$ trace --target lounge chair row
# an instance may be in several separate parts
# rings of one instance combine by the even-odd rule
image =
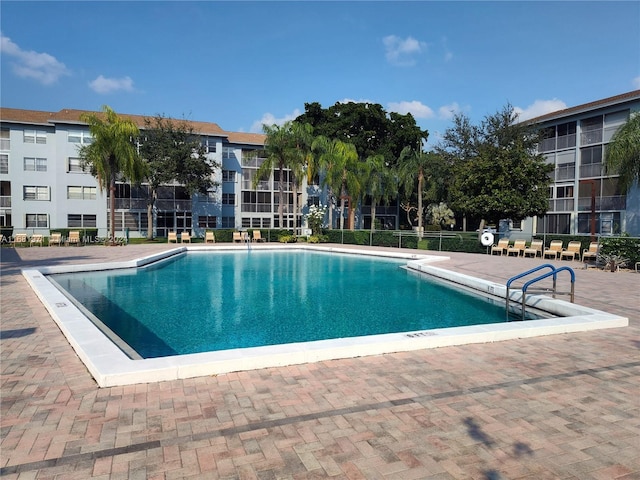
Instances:
[[[0,239],[1,244],[7,243],[14,246],[33,246],[35,245],[43,247],[45,236],[41,234],[34,234],[30,236],[25,233],[19,233],[12,237],[13,238],[3,236]],[[61,233],[52,232],[48,238],[48,246],[81,245],[80,231],[71,231],[66,239],[62,235]]]
[[[247,232],[233,232],[233,243],[241,243],[250,240],[254,242],[263,242],[266,240],[261,235],[260,230],[254,230],[251,238]],[[191,243],[192,238],[189,232],[186,231],[179,234],[180,243]],[[216,241],[214,232],[208,231],[205,234],[204,243],[215,243]],[[178,243],[178,234],[175,232],[168,232],[168,243]]]
[[[233,232],[233,243],[239,243],[246,242],[250,240],[253,242],[264,242],[266,239],[262,238],[260,230],[253,230],[251,238],[247,232]]]
[[[530,256],[534,258],[538,256],[542,258],[580,260],[587,261],[596,259],[598,252],[598,242],[591,242],[589,248],[581,251],[581,242],[577,241],[570,241],[565,249],[563,240],[552,240],[546,249],[542,240],[533,240],[527,247],[525,239],[516,239],[512,245],[507,238],[501,238],[496,245],[491,246],[491,254],[510,255],[526,257]]]

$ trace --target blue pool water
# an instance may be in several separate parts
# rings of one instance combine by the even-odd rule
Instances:
[[[504,307],[430,281],[400,268],[406,261],[361,256],[302,251],[291,252],[254,250],[250,252],[189,253],[147,268],[52,275],[53,279],[70,295],[144,358],[328,339],[501,322],[505,321]]]

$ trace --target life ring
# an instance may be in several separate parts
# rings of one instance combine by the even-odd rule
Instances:
[[[492,245],[494,241],[494,237],[492,233],[488,232],[486,232],[482,234],[481,239],[481,244],[484,246],[488,246]]]

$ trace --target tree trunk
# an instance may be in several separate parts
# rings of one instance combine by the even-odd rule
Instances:
[[[112,177],[110,181],[110,233],[109,244],[113,246],[115,243],[115,179]]]
[[[348,227],[349,230],[355,230],[355,212],[356,210],[353,205],[352,196],[347,199],[349,200],[348,217],[349,222]]]
[[[422,239],[423,229],[423,212],[422,197],[423,179],[423,175],[421,171],[418,178],[418,237]]]
[[[376,202],[374,201],[372,201],[371,214],[371,227],[370,225],[371,232],[374,232],[375,230],[376,207]]]
[[[283,172],[283,168],[280,166],[279,171],[280,178],[279,179],[279,203],[278,207],[279,223],[281,229],[284,228],[283,222],[284,200],[284,193]]]
[[[328,200],[327,204],[328,210],[328,227],[331,231],[333,228],[333,197],[332,192],[329,188],[328,193]]]
[[[151,193],[151,197],[147,204],[147,213],[148,217],[147,222],[147,240],[153,240],[153,208],[155,201],[155,191]]]
[[[293,233],[294,237],[296,235],[297,227],[298,212],[297,191],[297,183],[293,182],[292,186],[293,194],[293,214],[294,220]]]

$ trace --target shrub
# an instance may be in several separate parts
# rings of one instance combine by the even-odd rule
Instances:
[[[640,262],[640,239],[636,238],[632,238],[626,233],[619,237],[607,237],[601,238],[601,244],[600,253],[604,256],[611,257],[615,257],[626,260],[628,265],[634,266],[636,262]]]

